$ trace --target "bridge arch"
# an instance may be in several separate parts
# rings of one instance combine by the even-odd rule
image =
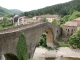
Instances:
[[[2,55],[7,52],[8,53],[12,53],[16,54],[16,48],[18,41],[18,37],[19,39],[20,34],[24,32],[24,33],[26,37],[26,41],[28,50],[28,54],[30,58],[32,58],[36,47],[36,45],[38,42],[43,32],[46,32],[47,37],[47,41],[46,41],[48,46],[49,46],[53,47],[55,44],[56,37],[57,39],[61,34],[61,28],[60,27],[47,22],[45,23],[38,23],[29,25],[25,25],[13,28],[8,29],[0,30],[0,55]],[[12,57],[12,54],[5,54],[7,55],[11,55]]]
[[[8,54],[4,54],[5,60],[18,60],[18,58],[15,54],[7,53]]]

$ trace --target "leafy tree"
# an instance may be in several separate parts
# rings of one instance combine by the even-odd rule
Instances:
[[[45,18],[41,18],[40,21],[44,22],[48,22],[48,20],[44,17]]]
[[[8,23],[8,21],[7,17],[4,17],[2,21],[2,25],[3,27],[7,27]]]
[[[73,13],[75,11],[73,10],[80,11],[80,0],[72,0],[72,1],[60,4],[58,4],[46,7],[41,9],[33,10],[28,12],[24,12],[24,15],[29,17],[29,15],[32,15],[32,17],[35,16],[43,15],[44,14],[49,14],[47,13],[52,14],[58,14],[62,16],[69,15]]]
[[[65,22],[70,21],[78,17],[80,17],[80,12],[78,11],[74,11],[72,14],[64,16],[60,21],[60,24],[64,24]]]
[[[58,25],[58,21],[57,23],[56,19],[53,19],[52,24]]]
[[[69,20],[72,20],[78,17],[80,17],[80,12],[78,11],[74,11],[70,17],[69,16]]]
[[[47,47],[46,40],[46,35],[44,34],[43,33],[41,37],[40,38],[40,42],[39,40],[38,46],[40,46]]]
[[[17,55],[19,60],[28,60],[28,56],[27,49],[26,38],[23,33],[19,36],[19,38],[17,46]]]
[[[77,31],[77,32],[72,35],[69,39],[69,43],[71,47],[76,48],[80,48],[80,30]]]
[[[63,24],[69,20],[70,15],[68,15],[64,16],[62,19],[61,17],[60,24]]]

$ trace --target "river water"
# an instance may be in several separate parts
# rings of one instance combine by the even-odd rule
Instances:
[[[48,58],[44,60],[80,60],[80,58],[69,58],[59,57],[57,58]]]
[[[80,58],[69,58],[60,57],[56,58],[36,58],[33,60],[80,60]]]

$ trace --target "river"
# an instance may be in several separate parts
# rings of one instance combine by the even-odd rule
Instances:
[[[56,58],[36,58],[33,60],[80,60],[80,58],[68,58],[62,57],[58,57]]]

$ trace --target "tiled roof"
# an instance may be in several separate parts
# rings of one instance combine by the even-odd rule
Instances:
[[[78,26],[78,23],[73,21],[69,21],[64,24],[66,26]]]
[[[24,21],[27,22],[37,22],[37,20],[33,20],[29,18],[24,18]]]
[[[79,17],[73,20],[80,21],[80,17]]]
[[[44,18],[42,17],[48,18],[52,18],[59,17],[59,16],[55,14],[56,15],[52,15],[46,14],[48,15],[41,15],[36,17]]]

